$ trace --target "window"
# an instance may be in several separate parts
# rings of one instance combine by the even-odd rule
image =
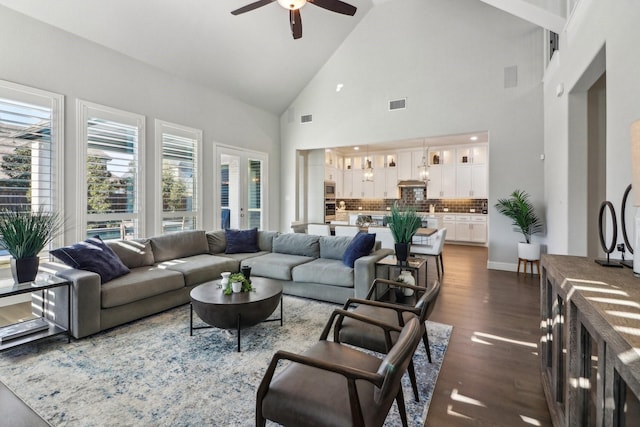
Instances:
[[[143,147],[145,118],[142,116],[78,100],[79,130],[80,152],[78,156],[80,176],[84,178],[79,180],[79,194],[83,195],[83,202],[79,203],[78,222],[84,225],[82,234],[77,238],[82,239],[88,236],[98,235],[105,240],[120,238],[127,239],[135,238],[144,234],[143,217],[144,198],[142,181],[143,177]]]
[[[202,142],[202,131],[156,120],[156,146],[162,147],[159,151],[158,167],[159,175],[156,180],[160,185],[160,205],[156,212],[162,212],[159,225],[161,234],[185,230],[194,230],[201,226],[201,205],[200,180],[201,169],[199,165]]]
[[[62,199],[62,181],[61,138],[63,134],[63,96],[0,80],[0,209],[43,209],[57,212],[64,218]],[[0,246],[0,259],[7,259],[8,253]],[[51,245],[62,246],[62,235]]]

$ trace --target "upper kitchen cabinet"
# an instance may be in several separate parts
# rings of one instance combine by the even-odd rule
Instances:
[[[397,166],[398,170],[397,175],[397,180],[417,180],[421,179],[420,174],[421,169],[420,168],[426,160],[424,150],[420,149],[421,150],[404,151],[398,152],[397,159]]]
[[[487,198],[487,145],[479,145],[461,148],[456,149],[456,176],[457,185],[456,189],[457,197],[464,198]]]
[[[429,180],[427,188],[428,198],[432,199],[447,198],[456,198],[456,173],[455,156],[456,150],[451,148],[434,148],[429,150],[428,154],[429,168]]]

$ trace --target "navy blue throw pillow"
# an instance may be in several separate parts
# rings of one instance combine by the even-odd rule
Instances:
[[[374,233],[359,232],[359,233],[355,235],[346,249],[343,256],[343,263],[347,266],[353,268],[356,259],[369,254],[374,247],[376,234]]]
[[[102,284],[121,276],[129,273],[130,271],[122,262],[115,252],[96,235],[82,242],[69,246],[56,249],[50,253],[65,264],[77,269],[94,272],[100,275]]]
[[[254,253],[259,251],[258,240],[258,231],[256,227],[251,229],[243,230],[226,229],[225,232],[226,243],[225,254],[246,253]]]

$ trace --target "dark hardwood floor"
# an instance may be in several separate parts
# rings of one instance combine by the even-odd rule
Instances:
[[[541,384],[538,354],[539,328],[539,275],[523,277],[511,272],[487,270],[487,248],[445,244],[444,255],[445,272],[438,301],[430,320],[454,325],[452,335],[438,379],[426,422],[426,426],[552,426]],[[428,268],[428,281],[436,278],[435,263],[431,258]]]
[[[442,289],[431,320],[454,325],[453,331],[429,410],[426,425],[433,427],[474,426],[551,426],[549,413],[541,386],[538,354],[539,306],[539,276],[518,276],[514,273],[486,269],[487,248],[455,245],[446,245],[444,251],[445,273],[442,280]],[[10,418],[0,419],[0,425],[29,426],[39,425],[35,415],[0,383],[0,411],[11,414]],[[28,316],[30,308],[28,304],[0,309],[0,322]],[[428,265],[428,280],[432,281],[437,277],[434,259],[430,258]]]

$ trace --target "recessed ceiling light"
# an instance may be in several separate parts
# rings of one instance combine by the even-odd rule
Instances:
[[[336,92],[340,92],[341,90],[344,86],[344,84],[340,83],[338,84],[337,84],[336,88]]]
[[[356,150],[359,150],[359,148],[360,147],[356,146],[355,145],[354,150],[358,151]]]
[[[478,137],[477,136],[473,136],[469,138],[471,139],[470,140],[474,141],[478,140]]]

